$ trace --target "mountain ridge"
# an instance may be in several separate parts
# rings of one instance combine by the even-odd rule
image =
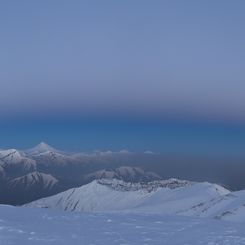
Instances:
[[[77,188],[73,188],[50,197],[44,198],[25,205],[27,207],[50,208],[68,211],[85,212],[112,212],[135,213],[174,215],[221,219],[228,221],[245,222],[245,191],[236,192],[232,192],[219,185],[206,182],[196,182],[174,179],[156,181],[145,183],[130,183],[115,179],[111,180],[105,179],[100,180],[95,180],[88,184]]]
[[[162,178],[151,171],[147,171],[137,166],[131,166],[123,164],[118,165],[118,160],[122,162],[127,161],[129,155],[125,153],[118,153],[108,152],[101,154],[82,155],[72,154],[60,151],[42,141],[40,144],[28,150],[23,151],[15,149],[3,150],[0,151],[0,203],[16,205],[21,205],[37,199],[55,194],[59,191],[64,191],[70,188],[83,185],[95,179],[108,178],[116,178],[128,181],[136,182],[141,181],[149,181]],[[59,189],[54,185],[55,188],[47,188],[50,178],[54,181],[50,183],[58,183]],[[34,180],[39,178],[39,182]],[[35,192],[39,192],[38,196]]]

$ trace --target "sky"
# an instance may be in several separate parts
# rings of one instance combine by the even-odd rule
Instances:
[[[0,148],[14,147],[27,148],[41,141],[47,141],[55,146],[72,150],[113,149],[127,148],[136,151],[150,150],[164,153],[169,152],[195,154],[244,154],[245,138],[245,69],[245,29],[244,1],[146,1],[142,0],[128,1],[65,1],[59,0],[49,1],[12,0],[0,2]]]

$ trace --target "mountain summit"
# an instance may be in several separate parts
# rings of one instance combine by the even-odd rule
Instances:
[[[55,152],[59,151],[57,150],[44,142],[39,143],[36,147],[35,145],[35,147],[28,150],[26,152],[32,155],[36,155],[41,154],[47,152]]]

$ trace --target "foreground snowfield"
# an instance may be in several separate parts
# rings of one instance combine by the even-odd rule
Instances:
[[[0,245],[69,245],[115,245],[119,244],[124,245],[141,245],[145,244],[154,245],[162,244],[171,245],[196,245],[200,244],[211,245],[222,245],[245,244],[245,230],[242,224],[206,218],[195,218],[176,216],[168,216],[156,214],[91,213],[82,213],[58,211],[57,210],[6,206],[0,205]]]
[[[245,191],[232,192],[219,185],[206,182],[200,183],[173,179],[143,183],[130,183],[117,180],[97,180],[78,188],[74,188],[50,197],[41,199],[28,204],[24,207],[14,207],[0,205],[0,245],[46,245],[69,245],[118,245],[159,245],[196,245],[200,244],[211,245],[219,245],[245,244]]]

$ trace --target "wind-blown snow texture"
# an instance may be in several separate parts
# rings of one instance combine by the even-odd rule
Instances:
[[[19,208],[8,206],[0,206],[0,245],[65,245],[69,244],[76,245],[113,245],[117,244],[126,245],[160,245],[164,244],[171,245],[202,245],[226,245],[245,244],[245,230],[243,226],[239,224],[223,221],[211,219],[204,219],[174,216],[166,216],[157,214],[146,214],[94,213],[83,213],[67,212],[44,209]]]

